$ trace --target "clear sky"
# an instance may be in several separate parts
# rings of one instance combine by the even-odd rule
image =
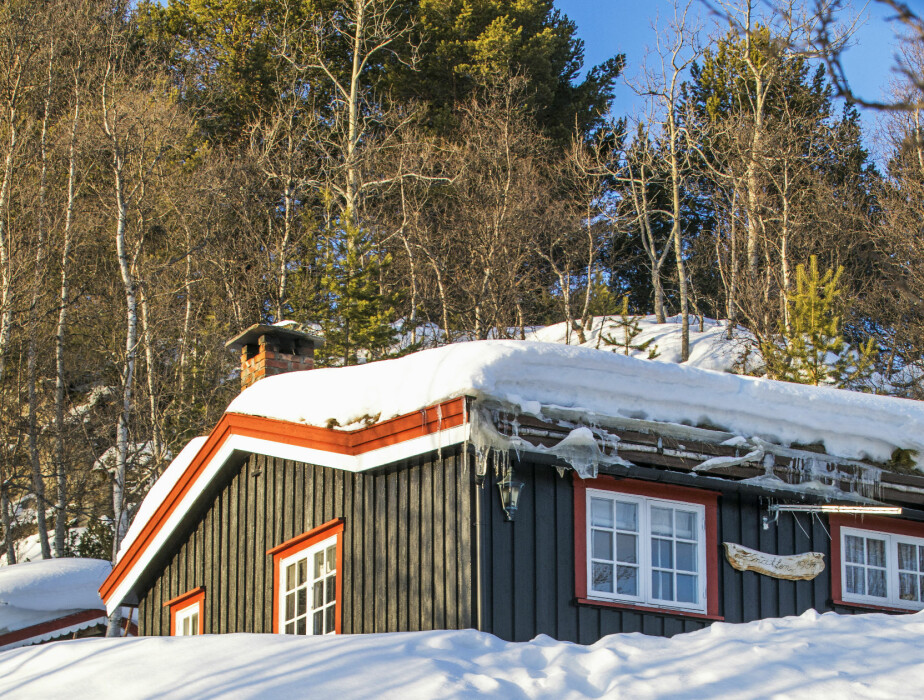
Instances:
[[[585,66],[592,66],[618,53],[626,53],[627,62],[626,77],[631,78],[635,75],[648,47],[653,45],[654,31],[652,25],[659,17],[672,17],[673,0],[555,0],[555,6],[577,24],[578,34],[585,42]],[[855,44],[846,55],[845,67],[855,91],[867,99],[883,98],[882,90],[890,81],[894,50],[894,31],[885,21],[889,13],[879,4],[872,2],[868,6],[864,3],[855,3],[858,9],[866,8],[863,14],[869,18],[856,34]],[[618,114],[630,113],[637,101],[631,90],[622,86],[618,92],[614,111]],[[711,28],[715,23],[701,4],[698,9],[707,28]],[[868,130],[874,125],[875,115],[864,115],[864,122]],[[912,5],[922,0],[911,0]]]

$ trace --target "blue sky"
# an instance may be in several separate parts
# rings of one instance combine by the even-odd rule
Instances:
[[[651,25],[659,16],[668,17],[672,15],[673,0],[555,0],[555,6],[577,24],[579,37],[585,41],[586,66],[592,66],[618,53],[626,53],[628,65],[624,75],[631,77],[635,74],[648,46],[653,44],[654,30]],[[878,99],[890,79],[894,50],[894,32],[883,20],[889,15],[882,6],[872,2],[863,13],[870,18],[855,36],[855,44],[846,55],[845,66],[854,89],[866,99]],[[630,113],[637,100],[629,88],[621,87],[618,92],[614,111],[618,114]],[[872,114],[864,114],[864,122],[868,130],[874,125],[876,116]],[[712,20],[701,10],[706,26],[712,26]]]

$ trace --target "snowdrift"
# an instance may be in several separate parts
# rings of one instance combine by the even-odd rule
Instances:
[[[108,698],[248,698],[307,697],[347,699],[386,698],[497,698],[508,699],[620,698],[916,698],[924,684],[924,656],[920,644],[924,630],[924,613],[903,616],[869,615],[845,616],[808,612],[801,616],[736,625],[717,623],[707,629],[666,639],[635,634],[612,635],[589,647],[565,643],[541,636],[528,643],[505,643],[494,636],[469,630],[310,638],[275,635],[223,635],[181,638],[95,639],[62,642],[0,653],[0,696],[20,698],[57,698],[65,689],[69,700]]]

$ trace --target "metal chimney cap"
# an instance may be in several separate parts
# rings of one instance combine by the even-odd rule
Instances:
[[[311,345],[316,348],[323,346],[325,342],[323,337],[295,330],[287,326],[275,325],[255,324],[225,343],[226,348],[232,350],[238,350],[247,345],[255,345],[259,343],[259,338],[263,336],[290,339]]]

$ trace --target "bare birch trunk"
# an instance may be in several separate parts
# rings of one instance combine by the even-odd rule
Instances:
[[[12,536],[12,527],[11,506],[9,496],[9,485],[4,477],[0,477],[0,524],[2,524],[4,531],[4,546],[7,558],[7,565],[13,565],[17,563],[15,548],[15,543]]]

